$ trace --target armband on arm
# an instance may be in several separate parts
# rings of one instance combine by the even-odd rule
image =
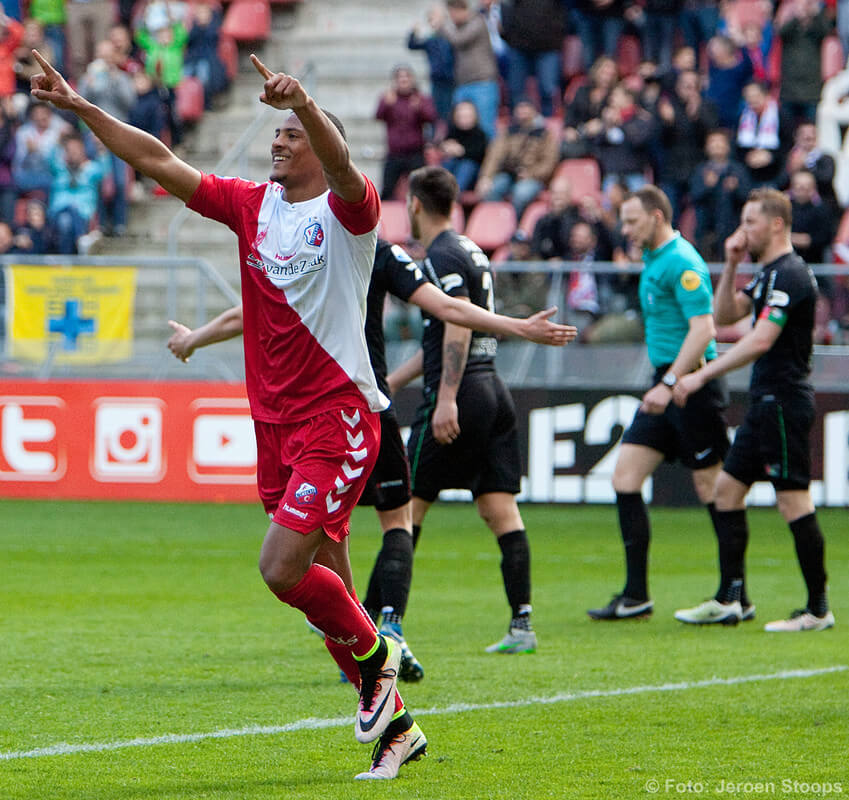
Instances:
[[[788,315],[784,309],[772,306],[764,306],[759,316],[759,319],[767,320],[776,324],[783,329],[787,321]]]

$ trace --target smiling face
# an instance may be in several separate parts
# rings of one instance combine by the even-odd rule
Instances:
[[[310,145],[305,131],[296,114],[291,114],[275,132],[275,137],[271,146],[272,167],[269,179],[282,185],[290,192],[315,180],[317,176],[322,174],[322,165]]]

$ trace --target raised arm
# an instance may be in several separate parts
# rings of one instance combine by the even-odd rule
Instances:
[[[186,362],[197,348],[234,338],[243,332],[243,321],[242,308],[241,304],[229,309],[197,329],[193,330],[182,324],[169,319],[168,323],[174,331],[167,344],[172,353],[179,359]]]
[[[541,311],[527,318],[514,318],[492,313],[480,306],[451,297],[431,283],[424,283],[409,296],[409,301],[443,321],[480,331],[510,336],[517,336],[541,344],[556,346],[562,346],[573,340],[577,335],[577,329],[573,327],[551,322],[550,318],[558,311],[556,307]]]
[[[162,143],[146,132],[120,121],[85,99],[71,88],[62,76],[34,49],[33,54],[44,72],[31,78],[31,94],[36,98],[76,114],[109,150],[140,172],[156,181],[171,194],[186,202],[190,200],[200,183],[202,175],[199,171],[176,156]]]
[[[726,261],[718,283],[715,295],[715,314],[716,322],[721,325],[728,325],[736,323],[751,311],[751,299],[744,293],[736,289],[736,273],[739,263],[745,258],[747,241],[745,231],[739,229],[726,240],[725,247]]]
[[[360,201],[365,197],[365,178],[351,160],[349,150],[343,136],[330,119],[308,94],[297,79],[282,72],[273,73],[252,53],[251,61],[265,81],[260,101],[280,110],[289,109],[297,116],[303,127],[313,151],[321,162],[328,185],[332,192],[352,204]]]

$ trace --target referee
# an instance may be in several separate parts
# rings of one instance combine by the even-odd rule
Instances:
[[[641,493],[642,485],[664,460],[679,460],[691,470],[698,497],[714,518],[713,495],[715,481],[729,444],[723,414],[727,399],[724,387],[716,381],[707,382],[682,408],[670,403],[675,385],[686,375],[716,356],[711,284],[708,269],[698,252],[671,227],[672,212],[669,200],[659,188],[649,185],[628,196],[621,208],[622,231],[629,241],[643,250],[644,268],[640,276],[639,293],[649,359],[655,369],[653,383],[622,440],[613,477],[619,522],[625,550],[626,578],[624,589],[605,606],[588,610],[591,619],[612,621],[646,617],[654,611],[648,591],[647,570],[650,530],[647,510]],[[755,610],[747,605],[747,616],[752,617]]]
[[[789,525],[808,595],[806,606],[784,619],[768,623],[764,629],[770,632],[820,631],[834,626],[834,617],[827,602],[824,542],[810,493],[810,433],[815,414],[813,389],[809,380],[817,286],[813,273],[791,245],[791,203],[785,195],[775,189],[763,188],[752,191],[743,209],[740,228],[726,241],[726,263],[717,290],[717,320],[722,324],[734,323],[752,312],[755,326],[734,345],[709,365],[683,378],[674,389],[674,402],[683,405],[709,381],[754,361],[750,386],[750,406],[734,440],[716,484],[716,524],[719,542],[720,588],[714,598],[694,608],[677,612],[675,617],[685,622],[695,622],[709,606],[717,613],[739,613],[739,591],[744,578],[744,559],[748,536],[744,501],[751,484],[766,477],[775,487],[778,510]],[[747,251],[763,268],[743,290],[735,290],[736,269]]]

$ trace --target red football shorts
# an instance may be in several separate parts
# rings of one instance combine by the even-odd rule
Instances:
[[[341,541],[349,534],[349,517],[365,486],[378,455],[380,438],[379,415],[362,409],[351,408],[326,412],[299,423],[283,424],[255,421],[257,448],[257,478],[259,494],[267,513],[279,525],[305,534],[321,528],[335,541]]]

